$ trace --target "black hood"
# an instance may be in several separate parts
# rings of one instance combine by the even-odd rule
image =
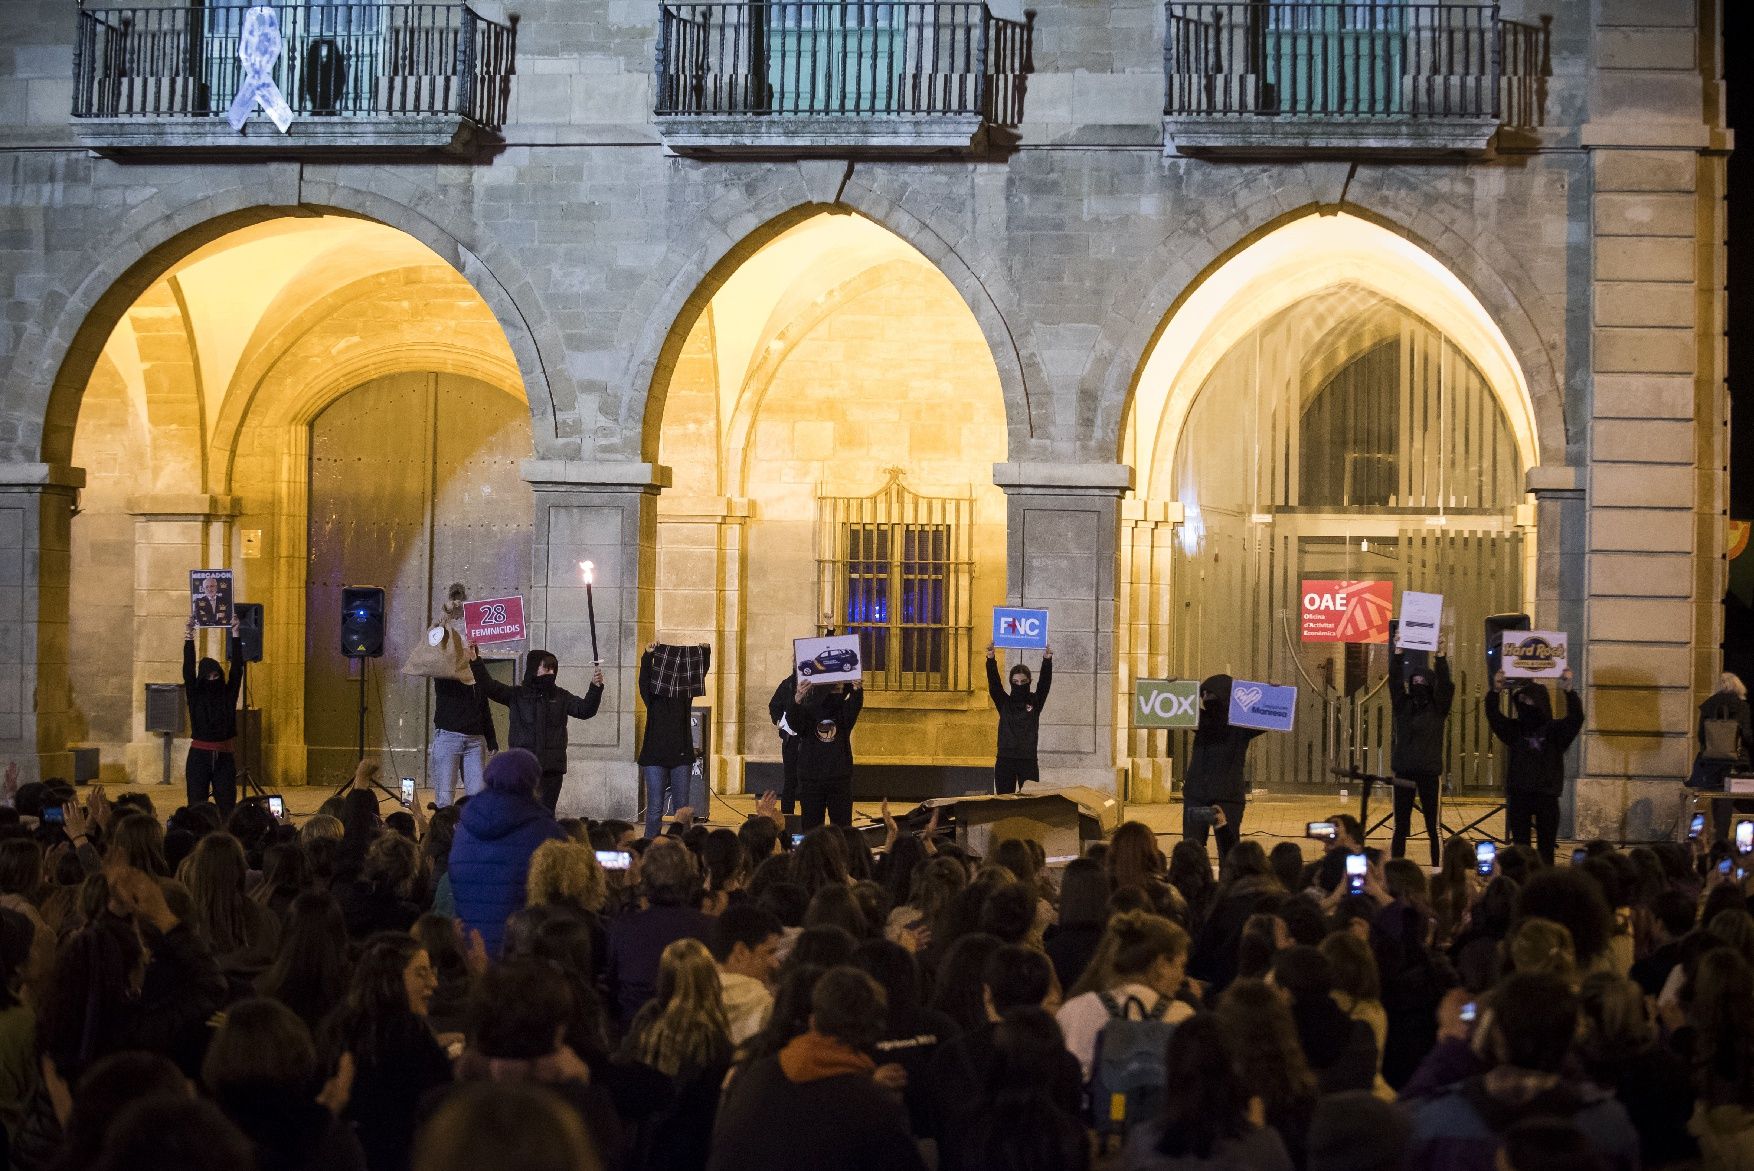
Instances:
[[[1551,701],[1547,689],[1538,681],[1530,680],[1517,687],[1512,694],[1512,700],[1517,720],[1524,725],[1537,728],[1543,726],[1552,719]]]
[[[196,673],[197,687],[209,689],[224,687],[224,672],[221,663],[216,659],[209,657],[204,657],[197,662]],[[218,675],[217,679],[209,678],[210,673]]]
[[[1198,730],[1218,730],[1229,727],[1228,714],[1234,678],[1227,674],[1219,674],[1206,678],[1200,685],[1201,701],[1198,719]]]
[[[526,653],[522,685],[528,687],[555,687],[556,675],[539,676],[537,672],[539,667],[555,657],[543,649],[532,649]]]

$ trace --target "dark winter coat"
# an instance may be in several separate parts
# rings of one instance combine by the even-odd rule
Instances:
[[[997,758],[1035,761],[1038,754],[1038,740],[1041,715],[1047,701],[1052,681],[1052,660],[1044,658],[1036,687],[1007,690],[1001,677],[995,659],[990,656],[985,664],[990,697],[998,713]]]
[[[637,761],[638,765],[671,768],[692,763],[694,756],[691,722],[692,696],[661,695],[655,689],[655,655],[648,651],[641,659],[638,684],[640,695],[646,707],[646,722]],[[703,671],[710,667],[710,648],[703,662]]]
[[[1233,678],[1228,675],[1215,675],[1202,682],[1200,689],[1202,700],[1184,785],[1184,802],[1189,805],[1207,805],[1219,802],[1243,802],[1246,798],[1245,764],[1248,746],[1261,730],[1231,727],[1228,716]]]
[[[480,931],[490,953],[498,954],[507,918],[524,905],[530,857],[543,842],[566,837],[554,816],[536,798],[489,788],[468,800],[459,819],[447,869],[457,915],[467,927]]]
[[[209,742],[225,742],[235,738],[237,701],[245,678],[246,666],[241,640],[234,636],[229,641],[230,675],[217,680],[203,678],[210,672],[220,672],[218,660],[203,657],[197,665],[193,639],[185,639],[183,655],[183,679],[190,720],[191,739]]]
[[[484,736],[489,752],[498,752],[499,746],[489,709],[486,691],[481,687],[451,679],[433,680],[435,700],[433,722],[435,728],[464,735]]]
[[[863,690],[854,690],[843,696],[832,685],[829,695],[812,694],[803,705],[793,699],[786,711],[787,722],[798,734],[798,776],[801,781],[817,781],[850,776],[853,770],[851,736],[863,705]],[[824,742],[816,734],[817,723],[825,719],[835,722],[838,731],[832,740]]]
[[[907,1117],[896,1096],[876,1085],[869,1075],[852,1073],[793,1082],[786,1075],[777,1056],[754,1062],[733,1079],[719,1110],[709,1171],[743,1171],[752,1167],[770,1171],[924,1171],[925,1166],[909,1132]]]
[[[1506,791],[1558,796],[1564,789],[1564,756],[1581,729],[1585,715],[1581,697],[1574,691],[1565,691],[1566,715],[1554,719],[1546,687],[1530,680],[1510,693],[1514,714],[1506,715],[1500,705],[1500,692],[1490,690],[1485,697],[1485,713],[1494,734],[1506,745]]]
[[[536,756],[544,773],[565,773],[567,768],[568,718],[590,719],[597,713],[604,689],[594,682],[584,696],[579,697],[558,686],[554,675],[537,675],[537,667],[546,655],[545,651],[533,650],[526,655],[525,673],[521,685],[510,686],[495,680],[479,660],[472,660],[471,666],[477,686],[483,689],[488,698],[507,707],[510,716],[508,738],[510,747],[527,749]]]
[[[1436,656],[1433,669],[1426,671],[1427,682],[1414,685],[1408,677],[1404,654],[1397,653],[1392,656],[1390,675],[1390,696],[1393,719],[1393,745],[1390,769],[1399,777],[1438,776],[1444,772],[1445,729],[1455,692],[1446,656]]]

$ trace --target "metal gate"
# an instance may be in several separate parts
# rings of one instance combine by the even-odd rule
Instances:
[[[475,598],[529,593],[534,502],[517,466],[532,450],[528,411],[522,402],[486,384],[461,376],[419,373],[388,376],[362,385],[329,405],[311,424],[306,632],[305,725],[309,782],[334,785],[351,772],[356,758],[360,660],[341,657],[339,642],[339,595],[342,584],[376,584],[387,589],[385,657],[366,661],[366,749],[381,756],[386,773],[424,779],[430,690],[425,680],[404,677],[399,670],[413,639],[422,636],[449,583],[460,580]]]

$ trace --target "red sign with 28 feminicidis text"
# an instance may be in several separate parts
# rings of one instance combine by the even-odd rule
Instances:
[[[521,641],[525,638],[524,615],[524,604],[521,596],[466,602],[464,606],[465,640],[470,643],[487,644]]]
[[[1301,584],[1302,641],[1336,643],[1386,643],[1393,611],[1393,582],[1382,581],[1304,580]]]

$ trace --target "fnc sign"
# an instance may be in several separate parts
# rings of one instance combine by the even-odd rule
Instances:
[[[992,645],[997,648],[1024,649],[1045,649],[1048,644],[1048,610],[995,607],[993,613],[993,626]]]
[[[1193,680],[1137,680],[1135,687],[1133,726],[1137,729],[1196,728],[1198,722],[1199,688],[1198,682]]]

